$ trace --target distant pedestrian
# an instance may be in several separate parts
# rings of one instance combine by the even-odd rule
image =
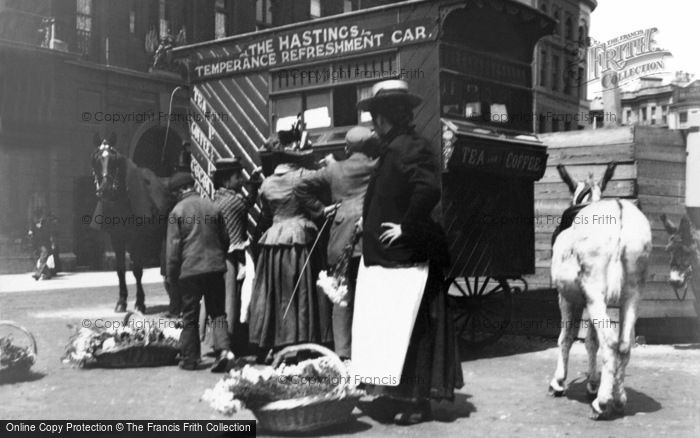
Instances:
[[[226,270],[225,256],[228,240],[222,215],[215,205],[207,199],[201,198],[194,189],[194,181],[191,175],[182,173],[171,179],[170,184],[171,188],[179,191],[178,202],[169,215],[168,222],[166,256],[166,269],[168,280],[179,291],[182,301],[184,327],[180,338],[181,348],[181,368],[191,370],[196,369],[201,357],[201,347],[199,337],[199,322],[200,300],[204,297],[207,312],[212,322],[212,337],[217,360],[212,368],[213,372],[225,371],[229,359],[233,358],[230,348],[225,310],[225,291],[224,274]]]
[[[46,213],[45,208],[40,206],[35,208],[30,229],[28,233],[36,256],[35,271],[32,277],[36,280],[45,280],[49,279],[55,275],[57,266],[57,258],[55,242],[53,231],[56,220],[52,215]]]
[[[247,228],[249,211],[254,206],[262,180],[260,170],[253,171],[249,182],[245,183],[242,165],[238,159],[220,159],[215,163],[216,169],[213,178],[216,190],[214,194],[214,203],[222,213],[229,240],[226,256],[227,271],[225,276],[226,282],[226,310],[229,333],[232,344],[231,348],[236,355],[246,354],[248,343],[248,325],[241,322],[241,314],[249,309],[242,309],[242,301],[241,292],[245,273],[246,255],[249,245]]]
[[[375,140],[370,129],[363,127],[356,127],[347,132],[346,139],[346,151],[349,156],[346,160],[332,161],[324,168],[303,178],[295,188],[295,194],[313,218],[325,218],[333,215],[327,251],[327,261],[330,266],[337,265],[341,260],[348,245],[353,245],[357,225],[362,215],[363,201],[376,160],[369,157],[366,151]],[[351,338],[354,290],[361,254],[361,242],[357,242],[352,249],[352,256],[348,262],[347,275],[348,294],[343,303],[333,304],[333,328],[335,352],[343,359],[351,358]],[[329,192],[332,204],[326,205],[322,200]]]

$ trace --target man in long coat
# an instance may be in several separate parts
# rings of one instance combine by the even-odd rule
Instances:
[[[348,158],[342,161],[333,161],[321,170],[306,177],[296,186],[294,192],[311,216],[315,218],[326,217],[334,214],[327,250],[327,260],[330,267],[339,263],[348,245],[352,245],[357,224],[361,217],[365,194],[376,160],[371,159],[365,152],[373,138],[370,129],[363,127],[356,127],[347,132],[346,138]],[[333,304],[333,330],[335,350],[342,359],[351,358],[352,302],[361,253],[361,241],[354,245],[348,267],[348,294],[345,305]],[[332,205],[325,205],[321,200],[325,193],[330,193]]]

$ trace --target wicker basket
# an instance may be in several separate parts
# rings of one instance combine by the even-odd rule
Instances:
[[[179,349],[175,346],[159,343],[152,343],[148,345],[133,345],[116,348],[107,352],[99,351],[94,354],[95,361],[90,366],[94,367],[113,368],[152,367],[173,365],[177,364],[177,356]]]
[[[171,344],[162,342],[153,342],[147,345],[131,345],[115,348],[108,351],[98,350],[94,355],[94,361],[91,365],[92,367],[115,368],[150,367],[167,366],[177,364],[177,356],[179,352],[179,346],[175,344]],[[133,320],[146,320],[146,316],[138,312],[128,312],[124,319],[124,326],[126,326]]]
[[[38,352],[36,340],[32,333],[25,328],[11,321],[0,321],[0,326],[10,327],[15,329],[24,334],[30,344],[32,356],[30,361],[25,361],[21,363],[17,364],[0,365],[0,381],[8,380],[12,380],[19,377],[27,375],[31,366],[35,363],[37,354]]]
[[[272,402],[252,411],[258,420],[260,428],[270,432],[281,433],[308,432],[331,426],[348,422],[352,419],[352,412],[361,395],[360,391],[348,394],[341,391],[343,379],[342,379],[337,391],[321,396],[313,396]],[[283,349],[276,355],[272,367],[276,368],[287,354],[304,350],[315,351],[331,358],[331,362],[344,377],[349,376],[346,367],[337,355],[327,348],[314,344],[302,344]]]

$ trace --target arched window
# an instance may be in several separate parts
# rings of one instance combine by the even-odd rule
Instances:
[[[586,23],[581,23],[578,30],[578,41],[580,46],[586,46],[588,45],[587,36],[587,28],[585,24]]]
[[[553,17],[557,22],[555,26],[555,35],[559,35],[560,33],[560,27],[561,23],[559,22],[560,20],[560,8],[559,10],[558,8],[554,10]]]
[[[574,39],[573,32],[573,25],[571,16],[568,16],[568,13],[567,16],[565,23],[565,38],[568,40],[572,40]]]

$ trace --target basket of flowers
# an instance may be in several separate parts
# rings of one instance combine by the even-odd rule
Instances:
[[[180,322],[174,320],[167,324],[162,321],[149,321],[144,318],[140,319],[130,319],[131,315],[127,315],[123,324],[117,327],[103,328],[87,327],[79,327],[71,337],[67,346],[63,361],[77,366],[81,368],[90,367],[117,368],[167,366],[176,364],[179,351],[179,337],[182,329]]]
[[[250,409],[256,417],[261,428],[269,432],[280,433],[308,432],[347,422],[352,418],[352,412],[363,392],[355,387],[351,380],[345,365],[336,354],[324,347],[314,344],[302,344],[283,349],[276,355],[272,366],[256,366],[246,365],[241,369],[233,370],[212,389],[206,390],[202,399],[220,412],[230,415],[244,407]],[[318,358],[302,361],[295,365],[288,365],[283,362],[285,356],[301,351],[312,351],[324,355]]]
[[[10,380],[27,375],[32,365],[35,363],[38,350],[34,336],[25,328],[11,321],[0,321],[0,381]],[[20,333],[17,338],[13,332]]]

